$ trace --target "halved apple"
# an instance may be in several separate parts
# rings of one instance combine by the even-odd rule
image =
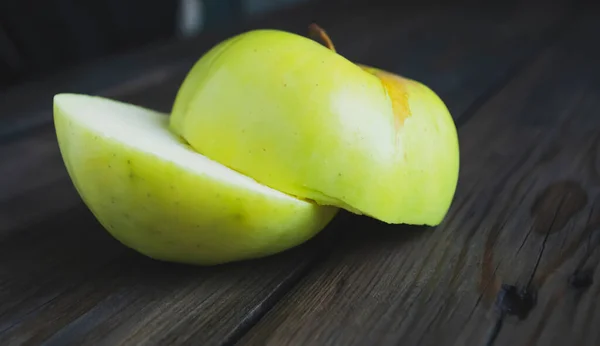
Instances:
[[[457,184],[459,168],[459,146],[456,127],[446,106],[436,93],[420,82],[378,69],[354,63],[337,53],[324,31],[313,25],[312,30],[328,42],[326,47],[306,37],[278,30],[256,30],[243,33],[217,45],[200,59],[191,70],[180,88],[172,111],[171,127],[198,152],[282,192],[313,200],[322,205],[331,205],[369,216],[388,223],[404,223],[422,225],[437,225],[444,219],[452,202]]]
[[[167,115],[132,105],[99,97],[71,94],[60,94],[54,97],[54,117],[59,146],[70,177],[83,200],[102,225],[117,239],[128,247],[155,259],[193,264],[210,265],[270,255],[300,244],[317,234],[336,214],[338,208],[318,206],[311,202],[293,197],[263,185],[196,152],[168,129],[169,119]]]

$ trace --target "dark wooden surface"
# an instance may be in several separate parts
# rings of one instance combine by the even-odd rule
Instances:
[[[594,43],[600,35],[599,17],[566,2],[552,5],[516,2],[491,10],[437,6],[375,7],[332,12],[309,6],[258,24],[301,32],[313,18],[329,31],[340,53],[356,61],[386,68],[427,83],[446,101],[458,124],[461,147],[461,174],[455,202],[445,222],[437,228],[387,226],[370,219],[342,213],[324,232],[306,244],[276,256],[210,268],[158,263],[126,249],[107,234],[80,201],[67,176],[56,143],[51,117],[51,95],[64,90],[100,94],[167,111],[184,74],[195,58],[223,36],[213,35],[189,42],[153,48],[15,88],[0,95],[0,345],[177,344],[212,345],[401,345],[600,345],[600,268],[600,155],[600,50]]]

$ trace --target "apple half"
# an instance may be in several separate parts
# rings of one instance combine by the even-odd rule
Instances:
[[[324,205],[336,206],[358,214],[364,214],[388,223],[403,223],[419,225],[438,225],[448,212],[456,190],[459,168],[459,147],[456,127],[446,106],[436,93],[420,82],[378,69],[354,63],[337,53],[323,29],[313,26],[313,30],[327,42],[327,46],[297,34],[276,30],[256,30],[243,33],[218,44],[195,64],[182,84],[173,107],[170,126],[198,152],[277,190]]]
[[[305,200],[288,195],[261,184],[196,152],[169,130],[169,116],[133,105],[99,97],[73,94],[59,94],[54,97],[54,119],[60,151],[71,179],[86,205],[109,233],[126,246],[154,259],[201,265],[210,265],[265,256],[279,252],[303,243],[324,228],[337,212],[337,208],[320,206]]]

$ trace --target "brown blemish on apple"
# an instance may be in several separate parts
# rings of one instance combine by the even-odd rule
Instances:
[[[406,85],[410,81],[395,74],[391,73],[375,68],[358,64],[361,68],[379,78],[386,92],[390,99],[395,117],[395,129],[398,130],[403,126],[405,120],[410,117],[411,113],[408,101],[408,93],[406,89]]]
[[[408,93],[406,89],[406,84],[410,81],[395,74],[391,73],[375,68],[359,64],[356,64],[361,68],[377,77],[381,81],[382,85],[392,104],[392,109],[395,117],[394,122],[395,130],[398,132],[403,125],[405,120],[411,115],[411,113],[408,101]],[[322,41],[326,47],[334,52],[336,52],[335,46],[325,30],[316,24],[314,23],[309,26],[309,34],[313,39]]]

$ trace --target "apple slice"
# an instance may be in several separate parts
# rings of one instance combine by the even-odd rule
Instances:
[[[54,119],[60,150],[69,174],[83,201],[109,233],[123,244],[149,257],[160,260],[201,265],[210,265],[270,255],[303,243],[324,228],[337,212],[337,208],[319,206],[267,187],[196,152],[169,130],[169,118],[164,114],[136,106],[100,97],[72,94],[59,94],[54,97]]]

